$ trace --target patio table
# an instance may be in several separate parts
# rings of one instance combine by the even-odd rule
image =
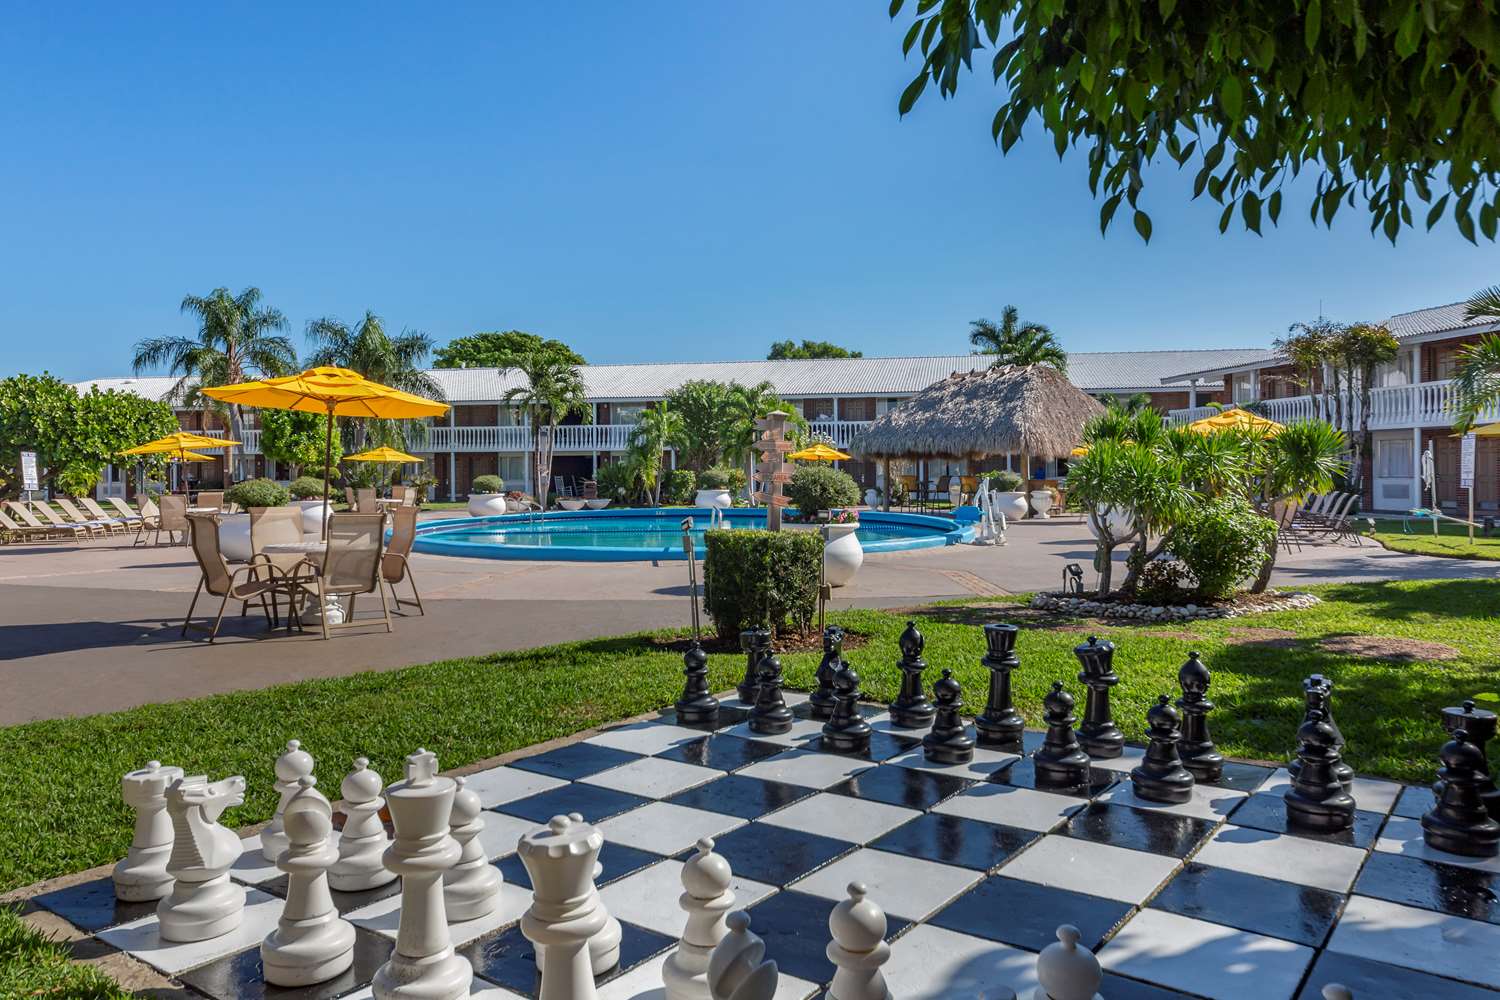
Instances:
[[[327,544],[325,540],[305,540],[297,542],[268,543],[261,548],[263,552],[269,554],[320,556],[326,553]],[[330,596],[325,606],[308,610],[302,614],[306,620],[316,621],[326,614],[331,625],[343,622],[345,614],[343,607],[336,596]]]

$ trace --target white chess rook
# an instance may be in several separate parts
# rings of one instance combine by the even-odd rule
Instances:
[[[265,981],[283,987],[307,986],[337,977],[352,966],[355,929],[340,917],[333,903],[326,874],[339,855],[332,841],[332,806],[316,788],[312,775],[299,780],[299,791],[291,798],[284,815],[284,828],[291,844],[278,859],[277,866],[289,875],[287,898],[276,929],[262,941],[261,952]]]
[[[594,868],[604,838],[595,826],[566,816],[554,816],[548,825],[525,834],[518,843],[518,853],[534,886],[532,904],[521,919],[521,930],[543,956],[539,1000],[593,1000],[596,996],[588,944],[605,927],[607,917],[594,886]]]
[[[189,942],[212,939],[234,930],[241,923],[246,897],[244,888],[231,882],[227,872],[243,851],[238,835],[217,823],[224,810],[242,803],[246,780],[236,775],[211,784],[203,774],[176,779],[164,793],[175,836],[166,870],[174,879],[171,892],[158,903],[157,911],[161,938],[168,941]]]
[[[270,822],[261,834],[261,849],[264,859],[273,864],[289,844],[283,829],[283,814],[291,798],[299,789],[299,778],[313,774],[314,761],[310,754],[300,749],[300,741],[289,739],[285,752],[275,761],[276,789],[279,794],[279,800]]]
[[[166,791],[171,784],[185,775],[180,767],[164,767],[154,759],[143,768],[123,775],[121,785],[123,802],[135,811],[134,835],[127,856],[118,863],[112,871],[116,897],[125,901],[147,901],[160,899],[170,893],[174,878],[166,871],[174,838],[172,821],[167,812]]]
[[[460,777],[455,780],[457,788],[450,820],[450,833],[461,847],[459,863],[443,875],[445,905],[448,919],[453,922],[476,919],[493,911],[498,904],[502,881],[500,870],[489,863],[479,837],[486,825],[479,795],[465,787],[465,779]]]
[[[726,920],[729,930],[711,955],[707,976],[712,1000],[773,1000],[779,981],[777,962],[764,960],[765,942],[749,930],[751,917],[743,910],[731,913]]]
[[[881,908],[867,897],[866,886],[855,881],[847,886],[849,898],[839,903],[830,914],[829,926],[832,939],[825,952],[837,969],[827,992],[827,1000],[892,1000],[880,967],[890,959],[891,950],[884,940],[888,921]]]
[[[355,758],[353,769],[341,783],[342,804],[345,821],[338,844],[338,859],[327,875],[331,889],[347,892],[361,891],[385,885],[398,876],[384,866],[383,854],[391,842],[379,815],[386,802],[381,793],[383,786],[381,776],[369,767],[367,757]]]
[[[601,976],[618,965],[623,931],[618,920],[611,915],[595,889],[594,893],[600,909],[605,915],[604,927],[589,939],[588,946],[591,967],[595,976]],[[545,957],[545,948],[539,945],[536,950],[536,961],[538,969],[542,968]],[[584,819],[580,813],[572,813],[567,816],[573,823],[583,823]],[[602,866],[596,862],[591,876],[595,881],[602,873]]]
[[[1098,961],[1091,951],[1080,945],[1081,932],[1073,925],[1062,925],[1056,930],[1057,942],[1047,946],[1038,956],[1036,970],[1039,985],[1033,995],[1033,1000],[1103,1000],[1097,992],[1102,982],[1102,970]]]
[[[457,786],[452,779],[438,776],[436,755],[421,749],[406,758],[406,778],[386,790],[396,836],[384,856],[386,866],[402,877],[400,920],[395,951],[377,972],[372,985],[374,1000],[459,1000],[468,996],[474,973],[469,961],[455,954],[446,918],[441,876],[459,860],[461,850],[448,831]]]
[[[732,872],[726,859],[713,851],[714,841],[708,837],[697,841],[697,853],[682,867],[681,878],[684,889],[678,903],[688,916],[685,929],[677,948],[667,959],[663,968],[663,981],[667,1000],[711,1000],[707,974],[712,951],[728,932],[725,918],[734,905],[735,895],[730,887]]]

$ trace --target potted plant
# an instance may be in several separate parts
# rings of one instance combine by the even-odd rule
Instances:
[[[1055,499],[1055,495],[1050,487],[1043,486],[1031,491],[1029,495],[1031,508],[1037,518],[1048,518]]]
[[[321,535],[323,522],[332,514],[332,504],[324,505],[324,480],[305,474],[293,480],[288,488],[292,501],[291,505],[300,508],[302,512],[302,528],[304,535]]]
[[[1000,470],[986,474],[991,492],[997,499],[996,508],[1009,520],[1019,520],[1025,517],[1027,509],[1027,494],[1022,490],[1023,482],[1020,474],[1007,470]]]
[[[857,536],[859,521],[857,511],[844,509],[834,511],[821,530],[825,540],[824,555],[824,567],[825,581],[832,587],[841,587],[850,582],[862,565],[864,555],[862,546]]]
[[[698,475],[694,502],[695,506],[727,508],[733,506],[733,500],[729,488],[729,477],[725,470],[717,468],[708,468]]]
[[[507,510],[507,503],[504,491],[504,481],[497,475],[480,475],[473,479],[467,505],[467,513],[473,517],[484,517],[505,514]]]

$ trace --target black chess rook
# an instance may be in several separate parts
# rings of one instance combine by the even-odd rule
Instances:
[[[1465,731],[1469,741],[1477,747],[1482,758],[1487,775],[1481,782],[1481,796],[1491,817],[1500,822],[1500,793],[1496,787],[1487,754],[1487,745],[1496,736],[1497,722],[1496,713],[1476,708],[1474,700],[1466,700],[1461,706],[1444,708],[1442,723],[1446,732],[1450,735],[1461,728]],[[1440,778],[1434,786],[1434,792],[1437,798],[1441,798],[1442,782]]]
[[[1491,817],[1484,805],[1481,790],[1489,775],[1481,750],[1464,729],[1456,729],[1440,753],[1441,765],[1434,791],[1438,797],[1433,809],[1423,816],[1421,821],[1425,843],[1433,849],[1467,857],[1493,857],[1500,853],[1500,823]]]
[[[981,715],[975,718],[976,739],[979,746],[1019,753],[1022,749],[1025,720],[1013,705],[1011,673],[1021,663],[1014,650],[1020,628],[1011,624],[996,623],[983,626],[987,650],[981,662],[990,672],[987,702]]]

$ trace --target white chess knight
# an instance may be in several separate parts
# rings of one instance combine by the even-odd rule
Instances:
[[[479,837],[486,826],[481,801],[477,793],[465,787],[465,779],[459,776],[450,821],[450,833],[461,847],[459,862],[442,876],[447,917],[450,922],[476,919],[493,911],[498,904],[502,881],[500,870],[489,863]]]
[[[1102,982],[1102,971],[1098,961],[1091,951],[1080,945],[1081,933],[1075,926],[1065,924],[1058,927],[1056,934],[1058,941],[1047,946],[1038,956],[1036,969],[1039,985],[1032,995],[1032,1000],[1102,1000],[1097,991]]]
[[[291,798],[299,789],[299,778],[313,774],[314,761],[311,755],[300,749],[300,742],[294,739],[288,741],[285,752],[275,761],[276,787],[280,797],[270,822],[261,834],[261,851],[265,860],[274,864],[279,856],[288,847],[288,841],[283,829],[283,814]]]
[[[144,768],[132,771],[123,776],[121,784],[123,802],[135,811],[134,835],[127,856],[118,863],[112,871],[116,897],[125,901],[147,901],[160,899],[170,893],[174,878],[166,871],[174,838],[172,821],[167,812],[166,791],[171,784],[185,775],[181,767],[165,766],[153,760]]]
[[[855,881],[847,886],[849,898],[835,906],[829,918],[829,927],[832,939],[826,950],[827,957],[837,968],[826,995],[826,1000],[892,1000],[880,967],[890,959],[891,950],[884,940],[888,925],[885,914],[867,895],[866,886]]]
[[[332,805],[315,789],[316,779],[307,775],[299,780],[299,791],[290,799],[284,814],[284,828],[290,843],[276,863],[289,876],[286,902],[276,928],[262,941],[261,952],[265,981],[283,987],[307,986],[337,977],[352,966],[355,929],[340,917],[333,904],[326,873],[339,857],[332,840]]]
[[[383,786],[381,776],[369,767],[367,758],[359,757],[354,760],[353,768],[341,783],[342,809],[346,818],[338,844],[338,859],[328,873],[329,886],[335,890],[349,892],[361,891],[387,884],[398,876],[384,866],[383,854],[391,842],[379,815],[386,802],[381,793]]]
[[[594,1000],[596,995],[588,943],[604,929],[608,919],[594,885],[594,868],[604,840],[597,827],[569,816],[554,816],[548,825],[528,832],[518,841],[518,853],[533,884],[532,903],[520,921],[523,935],[534,944],[542,961],[539,1000]]]
[[[384,855],[386,866],[402,877],[400,917],[396,946],[390,958],[377,972],[372,985],[374,1000],[461,1000],[469,995],[474,971],[468,960],[455,953],[447,922],[441,876],[458,861],[461,851],[448,829],[457,786],[452,779],[438,776],[437,757],[423,748],[406,758],[406,778],[388,788],[386,796],[395,829],[395,839]]]
[[[227,872],[242,853],[242,843],[236,834],[217,823],[224,810],[242,803],[246,780],[238,775],[211,784],[203,774],[175,779],[164,795],[174,834],[167,870],[174,880],[171,891],[157,906],[161,938],[168,941],[189,942],[215,938],[240,926],[246,898],[244,888],[231,882]]]
[[[688,913],[686,926],[677,949],[668,957],[663,968],[663,983],[667,1000],[711,1000],[707,975],[712,951],[728,933],[726,917],[734,905],[735,895],[730,887],[732,872],[726,859],[713,851],[714,841],[708,837],[697,841],[697,852],[682,868],[681,879],[684,891],[679,898],[679,906]]]
[[[765,943],[750,930],[750,917],[745,911],[735,911],[727,917],[728,932],[711,954],[707,976],[711,1000],[773,1000],[779,982],[777,962],[765,960]]]
[[[588,951],[594,976],[602,975],[618,965],[622,938],[622,929],[619,921],[610,914],[595,889],[594,894],[600,910],[605,916],[604,926],[588,940]],[[539,944],[536,950],[536,962],[539,970],[544,966],[545,948]],[[596,862],[591,872],[591,880],[596,880],[602,872],[602,866]],[[572,813],[566,817],[575,824],[584,822],[582,814]]]

